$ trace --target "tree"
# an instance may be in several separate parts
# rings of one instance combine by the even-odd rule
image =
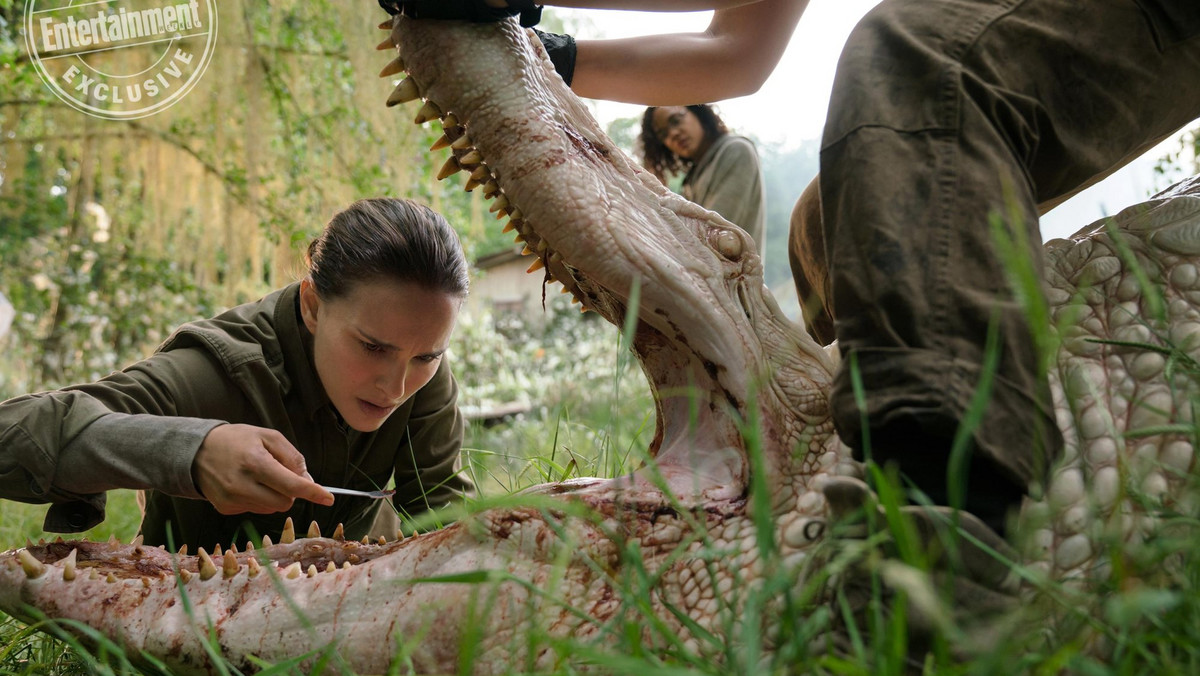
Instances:
[[[220,33],[211,64],[198,85],[172,108],[139,120],[109,121],[87,116],[59,102],[40,81],[23,46],[21,6],[9,0],[0,0],[0,140],[0,287],[11,299],[19,317],[6,349],[8,379],[0,384],[0,395],[44,388],[95,377],[144,355],[174,325],[253,298],[293,279],[302,267],[303,246],[334,212],[361,197],[390,195],[416,198],[443,212],[467,239],[484,228],[480,198],[433,180],[435,159],[424,150],[441,134],[438,124],[414,126],[406,109],[387,109],[383,104],[394,81],[375,78],[384,59],[372,47],[383,34],[374,28],[385,15],[372,3],[221,0]],[[129,51],[114,50],[92,58],[118,69]]]

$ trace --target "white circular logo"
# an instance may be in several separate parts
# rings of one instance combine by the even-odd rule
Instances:
[[[187,94],[201,77],[210,62],[217,37],[218,19],[214,0],[194,0],[175,2],[168,0],[26,0],[25,29],[28,52],[41,78],[58,98],[79,111],[106,119],[134,119],[148,116],[168,108]]]

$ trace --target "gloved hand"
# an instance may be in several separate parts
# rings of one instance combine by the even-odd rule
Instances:
[[[484,23],[501,21],[513,16],[519,16],[520,26],[529,27],[537,24],[541,16],[541,6],[534,4],[534,0],[508,0],[506,7],[492,7],[484,0],[379,0],[380,6],[393,15],[400,14],[417,19],[436,19],[463,20],[479,23]]]
[[[572,82],[576,59],[576,42],[573,36],[562,34],[557,34],[540,31],[535,28],[534,32],[542,43],[556,71],[569,87]]]

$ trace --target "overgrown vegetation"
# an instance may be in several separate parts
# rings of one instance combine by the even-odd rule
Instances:
[[[133,125],[86,121],[55,103],[21,57],[20,5],[0,0],[0,259],[0,287],[20,311],[12,334],[1,340],[0,397],[94,378],[148,353],[170,327],[255,296],[290,279],[302,244],[334,210],[360,195],[391,194],[419,197],[449,216],[473,254],[491,251],[507,238],[487,227],[479,198],[431,179],[442,158],[424,153],[435,133],[380,107],[389,85],[374,81],[375,55],[356,38],[378,20],[375,3],[221,1],[225,26],[219,59],[187,106]],[[1039,571],[1012,564],[1012,570],[1041,593],[981,637],[953,624],[937,625],[928,657],[909,645],[913,611],[932,590],[927,563],[905,529],[882,527],[858,548],[818,550],[804,580],[781,563],[778,545],[763,527],[754,545],[769,571],[759,586],[735,585],[721,602],[745,611],[729,618],[728,641],[709,636],[686,644],[648,613],[655,576],[632,544],[623,548],[621,573],[614,586],[622,611],[599,632],[609,645],[536,633],[522,638],[528,646],[546,647],[559,658],[554,673],[671,674],[1058,674],[1200,674],[1200,538],[1194,505],[1165,505],[1129,486],[1129,494],[1156,513],[1162,524],[1141,548],[1131,549],[1115,535],[1098,554],[1107,572],[1084,588],[1045,582]],[[543,327],[499,315],[464,318],[451,350],[467,408],[522,400],[530,409],[498,424],[471,426],[467,453],[485,496],[475,508],[500,503],[506,494],[529,485],[583,476],[614,476],[638,468],[654,432],[650,398],[618,330],[556,298]],[[7,619],[0,623],[0,674],[124,674],[130,667],[120,656],[102,658]],[[15,547],[48,535],[39,529],[44,508],[0,501],[0,547]],[[131,540],[139,522],[132,492],[113,492],[107,520],[87,538]],[[828,575],[863,570],[870,594],[817,601]],[[846,644],[831,652],[818,638],[859,611]],[[712,562],[729,555],[729,548],[703,538],[694,555]],[[461,578],[479,587],[481,614],[496,574],[483,572]],[[770,162],[794,165],[813,160],[802,151],[763,158],[771,182]],[[878,482],[885,512],[897,513],[901,497]],[[786,222],[790,199],[771,200],[771,223]],[[782,253],[787,230],[773,225],[767,249]],[[882,578],[901,589],[885,613]],[[884,566],[878,551],[900,552],[901,568]],[[346,673],[334,660],[307,673]],[[1181,374],[1196,377],[1196,366],[1176,354]],[[770,500],[763,483],[755,483],[750,500]],[[263,673],[300,673],[300,667],[279,664]],[[787,267],[775,267],[767,280],[778,284]],[[964,661],[954,652],[979,639]],[[464,645],[464,671],[470,670],[470,645]],[[550,589],[545,602],[561,604]]]

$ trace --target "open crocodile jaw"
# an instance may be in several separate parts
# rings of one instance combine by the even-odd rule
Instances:
[[[795,441],[797,409],[822,417],[824,401],[795,397],[796,391],[826,392],[833,364],[828,355],[784,317],[764,287],[761,260],[749,235],[717,215],[678,197],[613,146],[586,109],[554,71],[536,36],[512,22],[480,26],[399,18],[392,34],[411,78],[400,85],[389,104],[421,97],[428,100],[417,119],[442,116],[448,142],[455,142],[450,169],[462,165],[479,182],[494,180],[505,212],[516,210],[510,225],[546,269],[547,279],[560,281],[587,307],[621,327],[636,289],[637,328],[633,346],[659,402],[658,429],[650,450],[677,496],[695,495],[699,499],[729,498],[745,492],[747,471],[744,436],[754,426],[770,464],[783,476]],[[811,357],[804,369],[776,357],[781,352]]]

